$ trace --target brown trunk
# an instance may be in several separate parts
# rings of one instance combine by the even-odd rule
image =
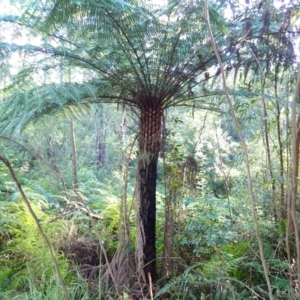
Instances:
[[[292,108],[292,145],[291,168],[291,186],[289,206],[288,223],[288,227],[286,239],[289,262],[291,266],[292,253],[289,249],[290,236],[292,236],[294,240],[295,250],[296,256],[295,263],[297,271],[297,281],[300,282],[300,246],[299,229],[297,220],[296,203],[297,205],[298,187],[299,163],[299,156],[300,134],[299,128],[300,122],[300,116],[297,110],[297,106],[300,102],[300,64],[298,64],[298,75],[294,98]],[[292,270],[290,270],[290,275],[292,279]]]
[[[292,177],[293,182],[292,183],[292,198],[294,198],[294,201],[290,201],[289,210],[289,218],[292,219],[292,215],[293,211],[295,214],[296,210],[296,201],[298,193],[298,184],[299,168],[300,140],[300,129],[299,131],[300,125],[300,116],[298,116],[297,122],[295,126],[296,126],[296,128],[295,145],[293,154],[294,160],[293,165],[294,163],[293,169],[292,167],[293,172]],[[294,222],[290,222],[289,227],[290,234],[295,234],[296,230]]]
[[[270,177],[272,190],[271,195],[272,195],[273,213],[275,223],[277,223],[277,217],[278,211],[277,213],[276,197],[276,193],[275,176],[274,176],[272,163],[271,156],[270,144],[269,139],[268,117],[268,116],[265,99],[264,98],[262,99],[263,105],[263,117],[264,135],[266,146],[267,161]]]
[[[163,111],[158,103],[157,99],[147,99],[146,105],[141,108],[139,146],[138,177],[139,206],[138,217],[138,238],[140,239],[138,242],[138,254],[139,252],[138,259],[140,264],[142,264],[144,273],[144,280],[149,281],[149,274],[153,282],[157,279],[156,262],[156,247],[155,243],[156,239],[156,189],[157,171],[158,157],[160,149],[160,142],[162,127],[162,119]]]

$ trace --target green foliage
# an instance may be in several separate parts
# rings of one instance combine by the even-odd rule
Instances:
[[[129,169],[127,206],[132,243],[137,234],[132,209],[137,187],[134,183],[135,159],[140,157],[135,145],[129,158],[128,152],[140,126],[139,109],[159,99],[166,116],[164,152],[159,163],[159,184],[157,196],[157,247],[159,253],[163,253],[164,208],[167,201],[172,211],[174,265],[169,280],[156,295],[174,299],[251,299],[261,297],[267,299],[264,275],[255,238],[248,200],[247,182],[238,136],[220,90],[219,71],[207,34],[202,1],[167,1],[158,5],[143,1],[14,1],[27,9],[21,18],[0,15],[0,22],[10,22],[19,35],[37,36],[43,40],[39,45],[0,42],[1,87],[0,130],[25,146],[1,138],[0,150],[12,163],[45,231],[56,248],[75,255],[68,247],[79,250],[99,243],[97,232],[112,259],[122,237],[123,213],[121,207],[124,186],[123,171],[128,161]],[[272,286],[278,299],[291,299],[291,278],[296,276],[287,261],[285,238],[287,223],[283,213],[286,209],[285,195],[289,195],[290,141],[290,106],[295,84],[295,36],[298,32],[299,4],[276,3],[272,1],[247,1],[246,5],[234,0],[211,2],[209,9],[213,29],[225,69],[230,93],[233,97],[235,109],[248,145],[256,200],[256,209]],[[0,164],[0,299],[62,299],[49,254],[4,167]],[[74,275],[75,263],[56,252],[60,267],[73,299],[89,299],[93,287],[79,271]],[[79,188],[74,193],[73,184],[72,159],[74,155],[71,144],[69,123],[66,118],[75,119]],[[86,210],[87,206],[97,219],[92,226]],[[100,147],[104,158],[100,167],[97,161]],[[131,297],[127,285],[124,299]],[[19,52],[20,64],[14,59]],[[132,252],[130,244],[124,251]],[[110,104],[117,103],[118,110]]]
[[[14,289],[23,289],[28,290],[34,287],[38,287],[42,290],[46,290],[52,286],[58,285],[55,271],[52,265],[51,257],[48,249],[39,235],[34,222],[24,204],[19,202],[1,202],[1,216],[0,220],[2,224],[0,236],[1,243],[0,256],[0,270],[1,283],[0,290],[3,291]],[[32,203],[36,214],[41,222],[44,223],[44,229],[49,236],[55,236],[55,232],[61,225],[58,223],[48,223],[48,218],[37,206]],[[57,254],[60,268],[66,282],[72,282],[72,277],[68,270],[68,263],[64,258]]]
[[[238,239],[238,237],[232,226],[233,220],[230,220],[230,209],[226,200],[218,198],[214,198],[211,194],[202,198],[188,198],[184,201],[185,211],[185,234],[181,241],[181,245],[188,245],[193,247],[193,251],[196,255],[201,256],[201,253],[210,253],[215,248]]]
[[[216,300],[245,299],[251,299],[256,293],[254,290],[250,289],[242,282],[233,277],[230,277],[221,272],[223,269],[225,263],[217,263],[215,260],[215,263],[206,265],[207,264],[197,263],[186,269],[184,273],[180,276],[172,279],[163,287],[159,290],[155,296],[155,299],[160,297],[162,295],[167,295],[168,299],[187,299],[185,300],[194,299],[212,299]],[[228,262],[227,267],[236,267],[240,260],[239,259]],[[202,269],[210,266],[213,268],[207,273]],[[262,295],[267,295],[264,291]]]

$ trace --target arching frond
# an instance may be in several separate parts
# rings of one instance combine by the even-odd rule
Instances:
[[[125,95],[115,96],[115,94],[108,92],[113,89],[105,83],[98,81],[98,82],[77,84],[76,83],[54,84],[45,84],[42,86],[37,86],[31,89],[21,92],[14,92],[6,99],[1,108],[3,112],[1,117],[0,128],[1,132],[8,134],[13,132],[22,130],[28,123],[37,121],[38,120],[45,115],[49,114],[62,113],[71,118],[80,114],[88,110],[91,106],[100,102],[113,103],[118,102],[126,105],[130,99],[126,99]]]
[[[22,17],[4,16],[0,20],[30,27],[39,32],[44,41],[39,46],[28,44],[23,45],[0,42],[0,56],[6,58],[17,52],[26,54],[29,59],[22,70],[5,87],[4,96],[7,101],[11,101],[8,93],[12,91],[12,95],[15,99],[9,106],[5,118],[15,109],[20,111],[15,115],[24,115],[24,110],[29,114],[29,109],[23,109],[24,105],[28,107],[28,99],[37,99],[37,89],[44,99],[45,109],[38,112],[35,107],[27,121],[20,121],[19,126],[46,113],[86,102],[91,103],[95,99],[131,105],[138,108],[144,106],[147,101],[159,100],[161,107],[168,107],[194,99],[204,99],[208,82],[220,75],[216,59],[207,36],[206,25],[203,18],[202,1],[170,1],[165,5],[158,6],[146,1],[78,1],[55,0],[51,1],[31,3]],[[219,49],[227,74],[233,73],[236,81],[239,75],[247,80],[248,74],[262,76],[266,71],[278,74],[279,70],[288,68],[295,60],[294,44],[290,41],[294,33],[290,24],[293,13],[287,7],[284,14],[279,15],[267,8],[255,6],[228,23],[222,13],[223,3],[217,2],[210,7],[212,23]],[[63,80],[59,91],[56,85],[45,85],[41,82],[33,88],[19,82],[31,82],[37,75],[53,73],[73,68],[89,74],[84,80],[78,76],[75,80],[82,91],[77,94],[67,89]],[[84,86],[89,80],[94,88],[94,96],[86,96]],[[101,82],[100,87],[95,81]],[[56,100],[49,100],[53,96]],[[190,95],[197,93],[196,97]],[[18,91],[13,91],[16,86]]]

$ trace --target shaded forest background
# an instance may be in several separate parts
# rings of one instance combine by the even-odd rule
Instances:
[[[0,15],[0,61],[1,65],[0,120],[0,299],[299,299],[300,263],[298,173],[300,136],[299,132],[300,74],[298,70],[299,50],[300,4],[296,2],[248,1],[241,3],[233,1],[168,1],[161,5],[147,1],[56,1],[15,1],[16,13]],[[214,44],[222,60],[222,66],[218,62]],[[214,41],[209,34],[209,27],[214,35]]]

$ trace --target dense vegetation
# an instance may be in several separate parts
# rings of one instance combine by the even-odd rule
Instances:
[[[1,65],[0,122],[0,299],[271,299],[299,299],[300,262],[298,177],[300,136],[300,72],[297,68],[300,27],[300,3],[291,0],[281,3],[270,1],[207,1],[172,0],[160,2],[151,1],[75,0],[28,1],[5,2],[7,13],[0,15],[0,61]]]

